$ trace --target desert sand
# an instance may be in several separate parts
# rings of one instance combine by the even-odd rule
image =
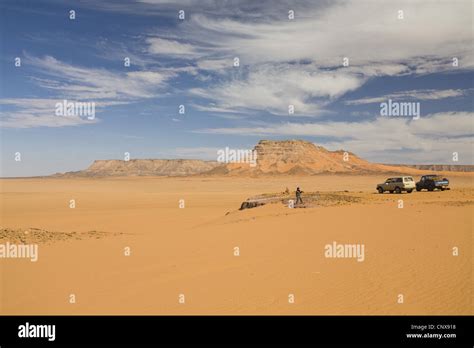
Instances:
[[[374,187],[388,175],[344,175],[282,176],[255,178],[221,177],[38,178],[26,179],[1,179],[1,226],[0,243],[12,242],[37,243],[39,250],[37,263],[26,259],[0,259],[0,313],[5,314],[283,314],[355,314],[472,314],[473,282],[472,264],[474,176],[468,173],[449,173],[451,191],[377,195]],[[239,211],[240,203],[255,195],[282,192],[287,187],[292,191],[299,185],[306,192],[317,192],[323,197],[347,196],[347,200],[332,200],[303,209],[290,209],[281,202]],[[325,258],[324,246],[334,243],[359,243],[365,246],[365,260]],[[76,201],[76,208],[69,208],[71,198]],[[75,295],[76,303],[69,303],[71,293]],[[453,247],[458,247],[459,255],[453,256]],[[398,303],[399,294],[403,294],[403,303]],[[180,208],[180,199],[184,199],[184,208]],[[239,256],[235,256],[235,247],[239,248]],[[128,246],[131,255],[124,255]],[[398,208],[400,198],[404,208]],[[288,301],[293,294],[294,304]]]

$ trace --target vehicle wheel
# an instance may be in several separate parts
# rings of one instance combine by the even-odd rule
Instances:
[[[440,188],[441,191],[444,191],[446,189],[444,188]]]
[[[406,193],[410,193],[414,190],[410,189],[406,191],[408,192]]]
[[[416,187],[416,191],[419,192],[422,190],[420,187]]]
[[[383,188],[382,187],[378,187],[378,189],[377,187],[378,193],[383,194],[384,192]]]
[[[428,191],[434,191],[434,187],[431,187],[431,185],[428,189]]]
[[[400,187],[396,187],[395,189],[395,193],[400,194],[401,192],[401,191]]]

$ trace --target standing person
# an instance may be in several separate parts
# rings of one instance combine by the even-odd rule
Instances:
[[[301,191],[299,187],[297,187],[296,194],[296,203],[297,205],[300,201],[300,203],[303,204],[302,198],[301,197],[301,193],[302,195],[303,191]]]

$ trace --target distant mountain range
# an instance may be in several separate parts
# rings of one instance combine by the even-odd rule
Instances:
[[[227,150],[225,155],[230,155],[230,163],[211,161],[180,159],[136,159],[127,161],[123,160],[96,160],[85,170],[54,175],[64,177],[95,177],[118,176],[178,176],[201,175],[249,176],[272,175],[313,175],[327,173],[356,174],[387,173],[412,173],[420,170],[473,171],[473,166],[431,165],[389,165],[373,163],[364,160],[352,153],[343,150],[335,151],[329,151],[322,146],[318,146],[310,142],[299,140],[271,141],[262,139],[252,150],[246,154],[256,156],[256,162],[251,160],[252,156],[234,156],[239,150]],[[237,158],[240,162],[234,163]],[[242,154],[246,150],[240,150]]]
[[[69,172],[62,174],[54,174],[60,176],[89,177],[116,176],[183,176],[194,175],[208,172],[222,164],[212,161],[193,160],[183,159],[132,159],[128,161],[122,160],[96,160],[85,170],[73,172]]]
[[[473,172],[474,170],[474,165],[458,165],[436,164],[427,164],[423,165],[407,164],[401,164],[395,165],[387,164],[390,166],[400,166],[418,169],[418,170],[431,171],[442,171],[465,172]]]

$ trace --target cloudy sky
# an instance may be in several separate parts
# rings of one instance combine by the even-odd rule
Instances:
[[[125,1],[3,0],[0,5],[1,49],[0,94],[1,176],[29,176],[83,169],[96,159],[123,159],[126,151],[134,158],[190,158],[215,159],[219,148],[252,148],[259,139],[305,139],[334,150],[345,149],[372,161],[388,163],[430,163],[473,164],[473,98],[474,94],[473,13],[471,0],[441,1],[317,1],[133,0]],[[420,103],[420,118],[380,115],[381,104],[389,101]],[[55,113],[56,103],[65,101],[95,103],[95,119],[77,115],[62,116]],[[458,152],[459,162],[453,162],[453,152]],[[21,153],[21,161],[15,161],[16,152]]]

